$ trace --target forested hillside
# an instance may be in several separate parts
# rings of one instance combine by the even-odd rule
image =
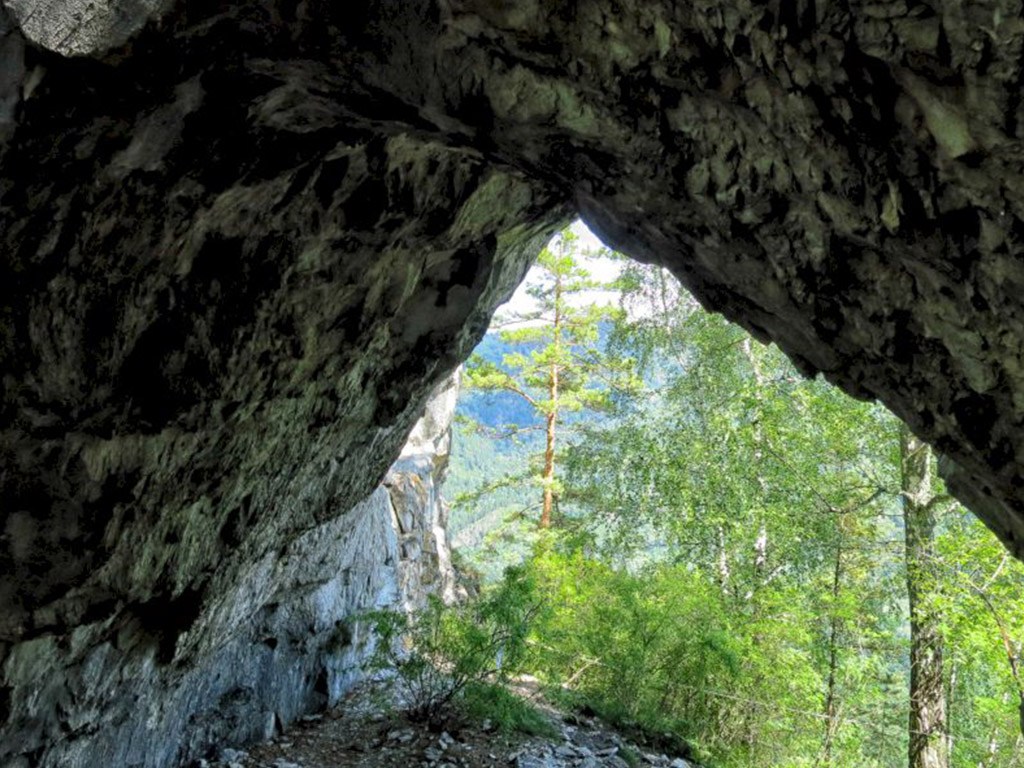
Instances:
[[[529,406],[513,393],[502,391],[484,391],[463,387],[459,399],[457,420],[453,436],[453,456],[445,486],[445,495],[454,503],[448,527],[454,543],[468,557],[479,548],[487,535],[501,528],[505,519],[527,513],[540,500],[524,499],[520,487],[530,464],[530,457],[540,445],[540,433],[530,429],[534,417]],[[482,360],[498,363],[513,350],[497,333],[489,333],[474,352]],[[509,556],[507,564],[521,558],[527,550],[523,549]],[[487,569],[492,577],[500,576],[502,565]]]

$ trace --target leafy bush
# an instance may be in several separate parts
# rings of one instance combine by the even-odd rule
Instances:
[[[369,661],[370,670],[395,673],[393,678],[410,719],[438,725],[445,723],[470,690],[480,700],[480,685],[487,681],[500,681],[520,671],[527,654],[527,636],[539,606],[532,579],[521,569],[509,568],[502,582],[475,602],[450,606],[431,595],[424,610],[413,615],[392,611],[378,611],[366,615],[379,640]]]
[[[628,745],[624,745],[620,750],[619,755],[629,768],[638,768],[641,764],[642,760],[641,756],[636,749]]]
[[[537,628],[540,647],[535,672],[552,688],[561,691],[558,702],[590,711],[652,749],[711,761],[718,766],[799,765],[788,758],[793,752],[813,755],[820,733],[815,719],[806,722],[786,707],[820,700],[822,683],[811,662],[812,639],[800,628],[805,622],[784,620],[799,610],[794,595],[767,589],[737,609],[714,583],[693,569],[666,564],[634,575],[576,553],[567,554],[551,549],[538,553],[529,566],[552,607]],[[779,702],[769,710],[761,702]]]

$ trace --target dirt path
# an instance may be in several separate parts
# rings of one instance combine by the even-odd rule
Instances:
[[[570,716],[563,718],[554,710],[546,709],[558,736],[552,739],[499,733],[485,722],[438,733],[421,724],[410,723],[383,701],[379,690],[364,685],[329,712],[304,718],[272,740],[243,749],[224,748],[215,760],[200,761],[199,768],[500,768],[600,768],[699,768],[684,759],[647,753],[592,719]]]

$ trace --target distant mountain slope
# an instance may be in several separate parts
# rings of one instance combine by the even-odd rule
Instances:
[[[464,389],[461,394],[458,405],[458,414],[482,425],[493,429],[508,425],[516,425],[523,427],[536,423],[538,419],[531,406],[520,397],[510,392],[490,392],[478,390]],[[497,332],[489,332],[475,349],[474,354],[478,355],[488,362],[500,365],[504,356],[513,352],[527,352],[532,348],[528,345],[518,345],[514,347],[502,340]]]
[[[531,457],[543,449],[543,433],[529,428],[540,424],[540,420],[528,403],[514,393],[463,388],[459,395],[448,474],[443,493],[452,505],[448,528],[455,545],[471,557],[480,548],[488,534],[502,527],[509,515],[528,514],[533,488],[520,483],[480,493],[482,489],[498,484],[506,477],[528,475]],[[522,345],[512,346],[503,341],[498,333],[490,332],[474,351],[488,362],[500,364],[504,355],[524,349]],[[508,433],[509,427],[524,429],[512,437],[498,438],[498,433]],[[501,567],[496,567],[492,575],[500,574]],[[538,488],[536,502],[539,507],[540,497]]]

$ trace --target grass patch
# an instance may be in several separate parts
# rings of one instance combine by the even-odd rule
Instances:
[[[635,749],[628,745],[623,745],[618,754],[627,765],[630,768],[638,768],[641,763],[641,754]]]
[[[466,687],[462,695],[461,702],[466,715],[472,719],[479,721],[489,720],[499,730],[506,733],[517,732],[532,736],[555,737],[559,734],[551,721],[530,703],[500,685],[478,681]]]

